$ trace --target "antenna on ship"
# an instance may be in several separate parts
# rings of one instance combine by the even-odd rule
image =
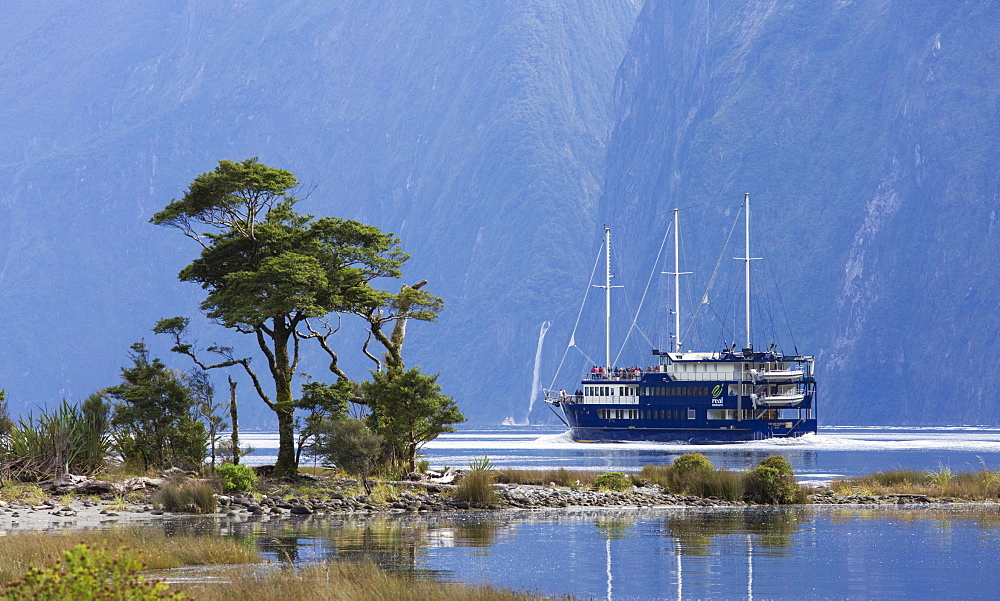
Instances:
[[[691,272],[679,272],[679,209],[673,209],[674,229],[674,272],[662,272],[662,274],[674,275],[674,290],[675,294],[674,303],[674,324],[675,352],[682,352],[682,341],[680,337],[679,289],[679,276],[693,273]]]
[[[751,280],[750,261],[761,259],[750,257],[750,194],[745,192],[745,201],[744,205],[745,215],[745,256],[733,259],[745,261],[745,287],[746,339],[746,349],[752,348],[751,333],[751,321],[750,300]]]
[[[611,336],[610,329],[610,319],[611,311],[610,307],[611,289],[623,287],[621,286],[611,286],[611,279],[610,245],[610,228],[604,226],[605,238],[604,242],[605,248],[605,264],[606,268],[605,273],[605,282],[604,286],[598,285],[593,286],[605,289],[605,330],[606,334],[605,345],[605,367],[611,367],[610,354],[610,340]]]

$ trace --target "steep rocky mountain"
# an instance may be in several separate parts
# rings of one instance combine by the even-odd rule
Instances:
[[[151,340],[150,326],[161,316],[197,314],[198,289],[176,282],[176,273],[196,252],[179,234],[147,224],[149,217],[220,160],[259,156],[264,163],[294,171],[303,182],[301,211],[359,219],[397,233],[412,256],[406,281],[423,279],[449,303],[438,325],[413,324],[407,354],[410,363],[437,373],[473,420],[495,419],[527,407],[536,329],[562,302],[557,273],[587,260],[609,133],[608,98],[638,9],[630,0],[520,1],[503,2],[191,2],[124,5],[113,1],[22,3],[8,7],[0,29],[0,203],[0,317],[5,340],[0,345],[0,381],[17,411],[66,397],[79,398],[115,382],[130,343],[145,336],[159,355],[166,355],[166,341]],[[360,341],[349,331],[336,342],[355,376],[363,379],[371,365],[360,354]],[[209,325],[198,325],[200,344],[233,341]],[[245,416],[267,419],[256,403],[249,403]],[[319,358],[307,367],[322,380],[324,367]]]
[[[994,229],[1000,197],[998,94],[1000,87],[1000,10],[991,2],[931,2],[916,7],[904,2],[674,2],[651,0],[644,7],[615,85],[615,129],[610,145],[601,216],[622,222],[628,254],[655,256],[668,208],[683,207],[692,285],[700,291],[709,278],[744,192],[750,192],[765,265],[758,265],[762,279],[775,272],[784,309],[799,350],[817,354],[821,384],[821,416],[824,423],[975,424],[1000,422],[1000,406],[995,401],[1000,372],[991,357],[999,322],[996,311],[998,236]],[[718,313],[730,316],[725,326],[709,323],[706,338],[713,344],[734,340],[733,313],[720,301]],[[758,347],[771,341],[762,336],[754,340]]]
[[[620,361],[644,365],[651,347],[669,343],[670,321],[662,307],[671,289],[667,277],[648,273],[668,270],[657,257],[672,207],[683,207],[685,312],[700,311],[689,344],[716,346],[739,335],[738,232],[719,262],[744,192],[752,193],[761,295],[774,301],[757,312],[758,346],[774,342],[819,356],[823,423],[999,423],[993,389],[1000,385],[1000,368],[990,358],[997,325],[998,92],[999,10],[990,2],[784,1],[542,0],[455,3],[251,1],[128,3],[12,2],[0,23],[0,379],[16,411],[114,384],[130,343],[143,337],[176,367],[188,368],[148,331],[160,316],[196,315],[200,292],[174,277],[196,252],[178,233],[148,225],[149,217],[220,159],[259,158],[301,177],[304,212],[360,219],[399,234],[412,257],[404,281],[425,279],[449,303],[438,324],[413,324],[407,362],[437,373],[474,423],[526,417],[534,379],[546,386],[562,361],[556,387],[573,388],[581,370],[603,357],[601,307],[588,304],[572,337],[580,348],[566,350],[588,282],[605,224],[614,230],[615,330],[625,332],[640,301],[644,308]],[[337,343],[359,379],[371,367],[356,351],[361,342],[349,326]],[[195,331],[202,344],[233,341],[203,322]],[[268,415],[249,402],[247,420],[266,428]],[[718,273],[706,304],[698,304],[711,274]],[[536,405],[531,419],[554,419]],[[319,358],[306,367],[322,379]]]

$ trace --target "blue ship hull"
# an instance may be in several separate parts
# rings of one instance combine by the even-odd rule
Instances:
[[[718,353],[662,353],[654,351],[660,357],[658,366],[643,368],[594,368],[601,372],[581,381],[581,388],[571,395],[563,394],[548,401],[560,409],[574,439],[583,442],[629,441],[680,442],[703,444],[742,442],[775,438],[793,438],[817,432],[816,405],[816,384],[812,374],[812,357],[754,352],[748,349],[742,353],[729,350]],[[707,375],[724,376],[717,379],[700,379]]]
[[[694,444],[720,444],[744,442],[774,438],[791,438],[817,432],[817,419],[801,420],[792,428],[785,427],[783,421],[777,425],[764,422],[744,422],[739,426],[717,429],[685,428],[660,428],[639,426],[622,428],[603,427],[595,428],[576,427],[571,429],[572,438],[579,442],[680,442]]]

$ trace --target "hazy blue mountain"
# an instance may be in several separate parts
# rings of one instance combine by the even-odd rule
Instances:
[[[616,125],[609,148],[602,216],[622,222],[627,253],[655,255],[669,207],[687,207],[682,224],[696,301],[712,270],[744,192],[753,193],[755,222],[762,232],[757,250],[768,258],[761,275],[774,271],[798,350],[817,354],[821,383],[821,420],[826,423],[999,423],[1000,407],[995,401],[1000,376],[992,351],[1000,324],[995,307],[998,290],[998,233],[993,231],[1000,197],[998,94],[1000,87],[1000,8],[989,2],[823,2],[674,2],[650,0],[644,7],[618,77],[614,101]],[[729,327],[721,327],[710,310],[706,338],[713,345],[732,339],[733,299],[715,298],[712,307]],[[757,323],[783,322],[779,310],[758,316]],[[740,265],[722,265],[727,278]],[[740,246],[725,259],[742,255]],[[743,311],[737,307],[739,333]],[[793,350],[787,335],[782,347]]]
[[[412,326],[408,361],[442,373],[442,382],[474,421],[526,411],[538,323],[572,313],[558,284],[566,270],[588,261],[610,127],[608,100],[638,9],[630,0],[443,2],[363,2],[319,3],[287,1],[144,3],[20,2],[6,8],[0,35],[0,229],[0,380],[16,411],[66,397],[82,398],[97,388],[115,383],[129,344],[145,336],[159,355],[167,355],[166,341],[151,340],[150,328],[160,316],[197,314],[198,289],[176,282],[176,273],[196,252],[178,233],[146,224],[150,216],[220,160],[259,156],[263,162],[295,172],[304,183],[302,211],[359,219],[398,233],[413,256],[405,281],[430,280],[429,288],[449,301],[439,324]],[[371,365],[359,356],[360,341],[348,331],[337,343],[354,375],[363,379]],[[199,342],[231,341],[216,329],[199,325]],[[244,416],[266,416],[253,401],[245,403]],[[180,369],[190,367],[179,358],[164,357]],[[323,378],[322,360],[308,367]]]
[[[761,297],[773,278],[782,299],[757,313],[758,346],[776,342],[819,357],[823,423],[1000,423],[992,389],[1000,387],[1000,369],[991,356],[997,318],[998,92],[1000,88],[1000,10],[988,2],[689,2],[620,0],[452,2],[276,2],[78,3],[56,0],[10,3],[0,24],[0,380],[17,411],[114,384],[130,343],[143,337],[173,366],[188,368],[148,331],[160,316],[195,315],[200,291],[175,279],[195,251],[181,235],[147,224],[149,217],[219,160],[252,157],[295,172],[303,182],[303,212],[359,219],[398,233],[413,256],[404,281],[430,280],[429,289],[449,301],[439,324],[414,324],[405,354],[409,363],[442,372],[441,381],[475,423],[526,416],[540,327],[550,321],[540,357],[539,384],[548,386],[562,358],[586,291],[604,224],[614,230],[615,330],[625,332],[641,299],[644,311],[619,361],[645,365],[650,347],[669,344],[668,278],[657,275],[643,293],[661,243],[671,208],[684,206],[685,317],[701,298],[745,192],[753,194]],[[740,331],[739,247],[729,247],[689,344],[715,348]],[[603,359],[602,306],[592,301],[584,311],[561,369],[555,387],[574,388],[581,370]],[[358,356],[358,332],[347,325],[337,344],[356,378],[371,367]],[[244,385],[244,415],[261,426],[269,425]],[[232,341],[205,323],[195,330],[202,344]],[[306,366],[322,379],[322,361]]]

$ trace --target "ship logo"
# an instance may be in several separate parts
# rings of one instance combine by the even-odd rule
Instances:
[[[718,398],[721,396],[723,388],[721,384],[717,384],[712,390],[712,397],[714,398]]]

